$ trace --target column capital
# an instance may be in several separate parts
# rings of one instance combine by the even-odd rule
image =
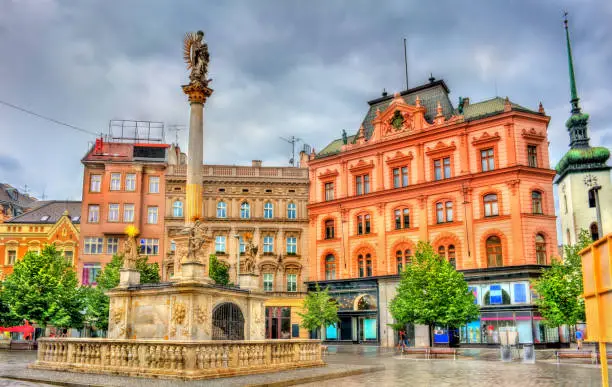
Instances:
[[[207,98],[211,96],[214,90],[209,88],[208,87],[198,83],[193,84],[183,85],[182,87],[183,91],[188,97],[189,102],[193,104],[194,103],[199,103],[203,104],[206,102]]]

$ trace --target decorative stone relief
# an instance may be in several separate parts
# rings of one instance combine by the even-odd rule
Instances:
[[[195,320],[198,324],[203,324],[207,323],[209,318],[209,314],[207,309],[205,305],[197,305],[194,312]]]
[[[186,316],[186,308],[184,304],[180,303],[176,303],[173,305],[172,314],[172,318],[171,322],[174,324],[179,324],[179,325],[183,324],[184,321]]]
[[[123,307],[116,307],[118,308],[114,308],[111,315],[111,319],[114,324],[119,325],[123,320],[124,313],[125,311]]]

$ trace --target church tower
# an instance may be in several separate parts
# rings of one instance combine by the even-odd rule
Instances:
[[[578,235],[582,229],[588,230],[593,239],[601,238],[606,233],[612,232],[612,187],[610,179],[610,168],[606,163],[610,155],[609,149],[602,147],[591,147],[589,143],[588,130],[588,123],[589,115],[581,111],[576,84],[567,18],[566,12],[564,23],[565,27],[569,72],[571,97],[571,115],[565,124],[570,136],[570,148],[556,166],[557,175],[555,183],[558,187],[558,193],[560,204],[560,215],[562,231],[562,240],[564,245],[577,243]]]

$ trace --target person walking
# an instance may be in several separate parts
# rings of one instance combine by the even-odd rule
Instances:
[[[399,332],[399,336],[398,349],[400,349],[403,351],[406,347],[406,341],[405,343],[406,337],[406,332],[403,330],[405,329],[400,329]]]
[[[577,350],[581,350],[582,348],[583,337],[583,333],[582,330],[577,330],[575,335],[576,337],[577,346]]]

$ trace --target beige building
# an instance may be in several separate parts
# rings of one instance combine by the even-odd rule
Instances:
[[[203,187],[203,222],[213,239],[214,249],[219,260],[228,264],[230,268],[230,282],[237,283],[236,276],[238,251],[244,260],[247,240],[250,236],[257,249],[255,256],[255,269],[260,287],[272,297],[266,303],[266,338],[307,337],[308,333],[299,326],[300,319],[296,312],[301,305],[306,289],[303,283],[308,280],[308,222],[307,211],[309,179],[307,168],[285,167],[264,167],[260,161],[253,161],[252,166],[202,165]],[[186,174],[187,166],[179,163],[179,165],[169,165],[166,175],[165,215],[165,244],[167,248],[162,269],[162,279],[167,280],[172,278],[175,270],[173,237],[184,228]],[[245,271],[243,259],[241,272]]]

